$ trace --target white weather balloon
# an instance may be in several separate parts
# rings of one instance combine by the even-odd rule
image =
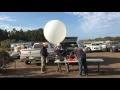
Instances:
[[[44,30],[44,35],[47,41],[48,41],[53,44],[57,44],[63,41],[66,36],[66,27],[63,22],[62,22],[58,20],[52,20],[50,21],[45,25]]]

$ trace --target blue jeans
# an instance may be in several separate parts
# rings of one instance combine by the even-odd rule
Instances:
[[[84,71],[85,75],[88,75],[88,70],[87,66],[86,57],[82,57],[78,59],[79,70],[79,74],[82,75],[82,64],[84,67]]]

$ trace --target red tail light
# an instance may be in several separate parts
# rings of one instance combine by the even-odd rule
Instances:
[[[22,54],[21,50],[20,52],[20,56]]]

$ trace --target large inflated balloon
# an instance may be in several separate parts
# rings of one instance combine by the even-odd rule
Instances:
[[[66,27],[63,22],[62,22],[58,20],[52,20],[50,21],[45,25],[44,30],[44,35],[47,41],[48,41],[53,44],[57,44],[61,42],[65,39],[66,35]]]

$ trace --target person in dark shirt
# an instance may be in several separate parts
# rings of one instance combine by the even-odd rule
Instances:
[[[62,61],[67,59],[67,54],[65,49],[61,49],[63,50],[59,50],[59,56],[60,56]]]
[[[45,68],[46,64],[46,60],[48,55],[47,48],[48,45],[45,43],[43,43],[43,46],[40,51],[41,57],[41,74],[45,73],[46,69],[46,66]]]
[[[82,64],[84,67],[84,72],[87,77],[88,75],[88,71],[86,59],[86,55],[85,51],[82,50],[84,49],[77,47],[79,46],[75,46],[74,49],[75,57],[77,58],[79,67],[79,75],[82,76]]]

